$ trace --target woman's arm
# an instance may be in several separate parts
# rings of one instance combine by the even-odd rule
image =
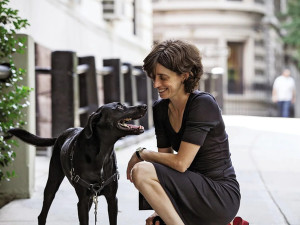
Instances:
[[[165,153],[174,153],[172,147],[167,147],[169,148],[158,148],[158,152]]]
[[[140,153],[141,158],[146,161],[152,162],[156,162],[167,166],[172,168],[180,172],[185,172],[189,167],[193,161],[200,147],[201,146],[197,145],[182,141],[179,150],[177,154],[172,154],[172,149],[170,148],[160,148],[158,152],[151,151],[146,149],[141,152]]]
[[[127,179],[131,181],[132,183],[131,175],[131,171],[135,164],[141,162],[141,160],[137,157],[136,153],[133,153],[133,154],[130,160],[129,160],[126,173],[127,173]],[[170,146],[169,148],[158,148],[158,151],[161,153],[170,155],[173,154],[173,150]],[[150,151],[153,152],[155,151]],[[145,151],[144,149],[143,151]]]
[[[153,151],[145,149],[141,152],[140,153],[141,158],[146,161],[152,162],[156,162],[167,166],[176,170],[180,172],[184,172],[188,169],[195,157],[200,147],[201,146],[197,145],[182,141],[180,147],[180,148],[177,154],[174,154],[172,149],[171,147],[167,148],[158,148],[158,152]],[[136,163],[141,162],[141,160],[137,157],[136,153],[134,153],[128,163],[127,170],[127,179],[131,180],[131,171],[133,167]]]

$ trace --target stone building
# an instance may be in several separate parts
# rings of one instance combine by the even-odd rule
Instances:
[[[198,46],[202,53],[204,66],[206,72],[210,72],[214,67],[220,67],[224,69],[223,78],[223,89],[224,105],[223,112],[227,114],[240,114],[264,116],[270,116],[274,115],[274,106],[271,102],[271,87],[276,76],[280,75],[283,68],[287,66],[292,70],[293,76],[299,80],[299,73],[293,62],[288,62],[285,48],[281,39],[282,31],[277,15],[281,12],[286,12],[286,0],[174,0],[153,0],[153,37],[154,41],[160,41],[165,39],[174,38],[184,39],[190,41]]]

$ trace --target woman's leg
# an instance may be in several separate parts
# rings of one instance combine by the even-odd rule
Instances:
[[[181,219],[175,209],[173,205],[168,196],[161,185],[158,179],[155,168],[152,163],[146,162],[140,162],[135,165],[132,170],[132,174],[131,174],[133,182],[136,188],[141,192],[148,202],[157,213],[163,220],[166,224],[177,225],[185,225]]]

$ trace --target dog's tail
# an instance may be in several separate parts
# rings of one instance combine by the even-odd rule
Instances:
[[[13,129],[9,129],[8,132],[9,133],[17,137],[23,141],[29,144],[33,144],[32,145],[44,147],[45,146],[53,146],[57,138],[43,138],[30,133],[28,131],[18,128],[11,128]]]

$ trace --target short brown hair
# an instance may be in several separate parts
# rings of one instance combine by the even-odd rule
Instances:
[[[160,43],[154,45],[151,51],[148,55],[144,60],[143,70],[146,72],[147,76],[154,80],[155,76],[155,70],[157,63],[158,63],[170,70],[180,75],[184,73],[189,73],[189,76],[184,82],[185,93],[190,93],[194,91],[198,87],[200,78],[203,73],[203,68],[201,60],[200,52],[196,46],[187,42],[180,40],[167,40]]]

